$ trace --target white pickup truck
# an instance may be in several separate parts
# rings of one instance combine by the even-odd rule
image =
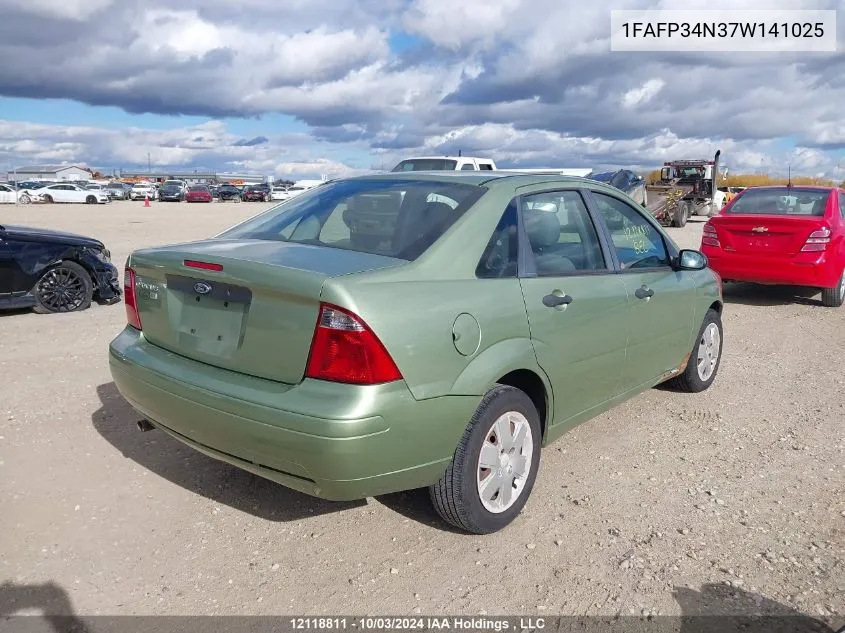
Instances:
[[[487,170],[496,170],[495,162],[489,159],[467,156],[425,156],[409,158],[401,161],[393,168],[391,172],[420,171]]]

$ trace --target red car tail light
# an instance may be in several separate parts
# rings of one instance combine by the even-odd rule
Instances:
[[[316,326],[305,373],[305,377],[329,381],[362,385],[380,384],[402,379],[402,375],[384,346],[378,338],[358,316],[346,310],[329,304],[321,303],[319,316]]]
[[[803,252],[814,252],[825,251],[827,244],[830,243],[831,230],[827,227],[822,227],[821,229],[817,230],[810,234],[801,250]]]
[[[141,322],[137,304],[136,285],[136,272],[131,268],[126,266],[124,278],[124,300],[127,318],[127,323],[135,329],[142,330]]]
[[[718,239],[718,235],[716,230],[714,226],[708,221],[703,228],[702,244],[707,246],[720,247],[720,243]]]

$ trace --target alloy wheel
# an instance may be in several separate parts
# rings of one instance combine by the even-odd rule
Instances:
[[[47,273],[39,282],[36,289],[40,302],[52,312],[70,312],[76,310],[84,304],[86,299],[86,285],[83,279],[73,270],[60,266]]]

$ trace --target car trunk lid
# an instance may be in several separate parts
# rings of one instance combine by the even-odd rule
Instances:
[[[757,255],[791,257],[800,252],[810,234],[825,225],[824,218],[816,216],[795,216],[751,214],[747,215],[737,215],[725,214],[712,217],[710,223],[717,231],[719,242],[724,250],[753,255]]]
[[[132,255],[130,263],[135,272],[137,304],[145,339],[151,343],[188,358],[226,369],[290,384],[299,383],[303,376],[318,315],[322,287],[326,278],[404,264],[404,260],[347,250],[274,241],[213,239],[199,242],[138,251]]]

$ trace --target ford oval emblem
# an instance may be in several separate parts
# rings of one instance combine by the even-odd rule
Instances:
[[[197,282],[193,287],[195,291],[199,294],[207,294],[212,290],[212,286],[204,282]]]

